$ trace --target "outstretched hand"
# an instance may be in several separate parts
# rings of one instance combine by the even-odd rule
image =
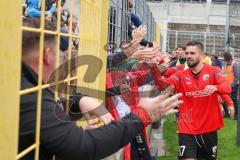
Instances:
[[[178,110],[173,108],[180,105],[184,102],[183,101],[178,99],[183,95],[180,93],[173,96],[169,97],[170,96],[170,92],[162,95],[160,95],[154,98],[141,98],[139,105],[145,109],[148,113],[152,120],[153,121],[157,120],[164,116],[178,112]]]

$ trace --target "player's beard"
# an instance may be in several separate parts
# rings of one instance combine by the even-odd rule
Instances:
[[[194,68],[196,66],[200,63],[200,59],[199,58],[196,62],[191,63],[190,64],[188,59],[187,61],[188,67],[190,68]]]

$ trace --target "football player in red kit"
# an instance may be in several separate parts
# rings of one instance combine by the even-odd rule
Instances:
[[[229,94],[231,91],[231,87],[228,83],[226,79],[221,75],[221,71],[219,68],[203,63],[202,59],[203,51],[203,45],[199,42],[192,41],[188,43],[186,49],[186,55],[187,63],[189,68],[178,72],[167,79],[163,79],[156,65],[151,66],[151,70],[156,85],[161,85],[162,81],[166,81],[173,85],[175,92],[183,94],[182,99],[184,102],[179,109],[178,129],[179,131],[179,159],[184,160],[202,159],[215,160],[217,157],[217,130],[223,127],[223,120],[219,104],[218,98],[218,94]]]

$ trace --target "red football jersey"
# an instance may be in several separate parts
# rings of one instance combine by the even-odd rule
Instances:
[[[194,134],[199,134],[206,133],[217,130],[223,127],[223,120],[219,104],[217,94],[229,94],[231,91],[231,87],[228,83],[226,79],[221,75],[221,71],[219,68],[205,64],[199,74],[195,75],[192,73],[190,69],[178,72],[165,80],[172,84],[174,87],[175,92],[184,94],[181,98],[184,102],[179,109],[179,117],[178,121],[179,133]],[[160,85],[163,80],[160,75],[160,72],[155,65],[151,70],[153,74],[154,80],[157,85]],[[206,94],[204,90],[207,85],[214,85],[217,87],[217,91],[210,95]]]

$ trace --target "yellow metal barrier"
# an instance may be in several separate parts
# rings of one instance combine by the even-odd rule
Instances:
[[[0,34],[1,32],[0,41],[0,103],[1,107],[0,116],[0,160],[14,160],[17,154],[18,138],[18,130],[19,108],[19,98],[18,91],[20,87],[20,72],[21,50],[21,11],[22,1],[15,1],[12,3],[7,0],[1,0],[0,3],[1,8],[0,11],[1,18],[0,19]]]
[[[156,42],[159,46],[160,44],[161,39],[160,34],[161,34],[160,31],[160,24],[158,23],[156,23],[156,28],[155,26],[156,29],[156,31],[155,34],[156,32],[155,39]]]
[[[55,83],[47,84],[42,84],[43,58],[43,54],[44,34],[53,34],[57,36],[57,58],[56,65],[59,66],[59,54],[60,36],[65,36],[69,37],[69,50],[68,59],[71,59],[72,38],[76,38],[80,39],[79,50],[79,55],[87,54],[96,56],[102,60],[103,66],[97,78],[97,81],[90,84],[83,83],[78,82],[81,86],[93,88],[97,90],[104,90],[105,88],[106,68],[105,70],[106,62],[106,51],[104,51],[104,46],[107,42],[107,34],[108,30],[107,26],[109,1],[107,0],[102,1],[96,0],[82,0],[79,2],[80,6],[74,6],[74,1],[70,0],[70,19],[69,34],[60,33],[60,8],[57,12],[58,17],[57,22],[57,31],[50,31],[44,30],[44,16],[41,17],[41,23],[40,28],[21,27],[22,16],[22,2],[20,1],[9,5],[9,1],[4,0],[0,2],[1,10],[0,9],[1,18],[0,24],[1,38],[1,43],[0,50],[1,54],[0,63],[0,84],[1,82],[0,89],[1,89],[0,96],[0,104],[3,105],[1,109],[0,126],[1,131],[0,134],[0,160],[9,160],[20,159],[30,152],[35,150],[35,160],[39,160],[40,134],[41,101],[42,93],[42,89],[52,86],[56,87],[55,97],[58,97],[57,89],[59,84],[65,82],[69,85],[72,80],[78,79],[78,81],[82,81],[81,77],[84,75],[83,69],[79,69],[79,74],[72,78],[69,73],[67,79],[59,81],[57,74]],[[39,67],[38,86],[31,88],[19,91],[20,85],[21,51],[21,31],[27,31],[40,33]],[[19,106],[19,96],[30,93],[32,92],[38,92],[36,128],[36,136],[35,143],[30,146],[19,154],[17,154],[18,140]],[[80,35],[72,35],[72,15],[74,7],[80,7]],[[44,14],[45,11],[45,0],[42,0],[41,9]],[[57,1],[59,7],[61,4],[61,0]],[[70,73],[70,63],[67,71]]]
[[[106,68],[106,56],[107,52],[104,49],[104,47],[107,43],[108,23],[108,14],[109,0],[93,0],[95,1],[88,0],[84,0],[86,1],[81,1],[80,14],[80,39],[79,50],[78,54],[81,55],[85,54],[89,55],[93,55],[101,59],[103,63],[103,66],[100,72],[100,76],[96,79],[96,82],[92,83],[88,83],[83,81],[82,76],[80,77],[82,78],[78,80],[78,86],[86,86],[89,88],[94,89],[98,89],[103,91],[105,90]],[[78,71],[78,75],[83,75],[84,75],[86,71],[86,67],[81,67]],[[89,92],[89,90],[81,90],[81,94],[82,93],[95,97],[95,93]],[[90,62],[93,63],[95,62]]]

